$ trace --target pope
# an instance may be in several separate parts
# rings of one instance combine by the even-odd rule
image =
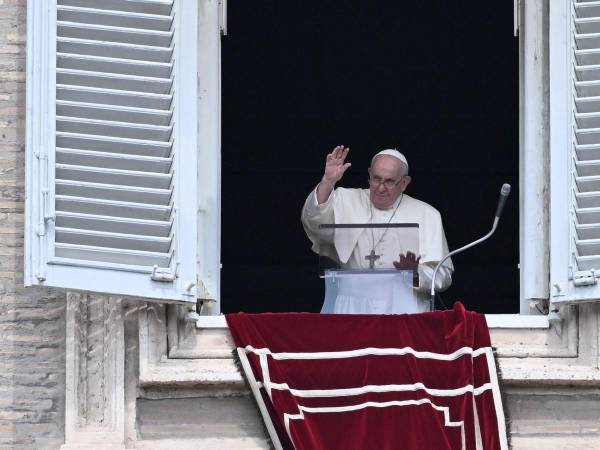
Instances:
[[[335,186],[352,164],[346,160],[350,149],[339,144],[326,157],[324,173],[320,182],[308,196],[302,210],[301,219],[305,230],[315,252],[328,256],[337,261],[345,269],[365,269],[369,268],[384,269],[416,269],[418,274],[417,296],[420,310],[427,310],[434,266],[449,252],[439,212],[428,204],[404,193],[411,181],[407,159],[403,154],[394,149],[382,150],[373,156],[368,173],[368,189],[348,189]],[[403,239],[401,228],[384,227],[360,230],[344,239],[324,240],[318,225],[328,223],[369,223],[378,224],[417,223],[419,227],[418,255],[408,249]],[[447,259],[436,275],[436,291],[442,291],[451,285],[453,269],[452,261]]]

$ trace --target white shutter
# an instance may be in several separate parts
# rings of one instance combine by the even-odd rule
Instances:
[[[550,67],[551,155],[551,299],[554,303],[600,300],[600,286],[597,281],[600,276],[600,2],[570,0],[550,3]]]
[[[196,2],[180,0],[35,0],[28,4],[28,146],[26,283],[178,301],[196,302],[197,278],[197,7]]]

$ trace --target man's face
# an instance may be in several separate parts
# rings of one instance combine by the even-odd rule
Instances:
[[[386,209],[390,208],[410,183],[411,179],[408,175],[402,176],[404,167],[400,160],[390,155],[381,155],[376,157],[369,171],[370,177],[370,198],[374,206],[379,209]],[[393,187],[389,187],[385,185],[393,185]]]

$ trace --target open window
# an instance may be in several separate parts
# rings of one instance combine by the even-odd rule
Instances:
[[[89,0],[28,1],[27,132],[27,175],[25,284],[50,286],[196,304],[197,298],[218,299],[218,247],[205,245],[218,237],[219,199],[218,174],[207,175],[219,169],[219,78],[218,39],[199,39],[207,20],[194,2],[178,0],[109,0],[100,2]],[[206,67],[199,68],[199,58]]]

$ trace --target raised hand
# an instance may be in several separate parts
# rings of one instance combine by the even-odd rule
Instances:
[[[345,172],[351,165],[351,163],[345,161],[349,151],[349,148],[339,145],[334,148],[332,152],[327,155],[326,159],[325,170],[323,178],[323,181],[335,185],[342,177]]]

